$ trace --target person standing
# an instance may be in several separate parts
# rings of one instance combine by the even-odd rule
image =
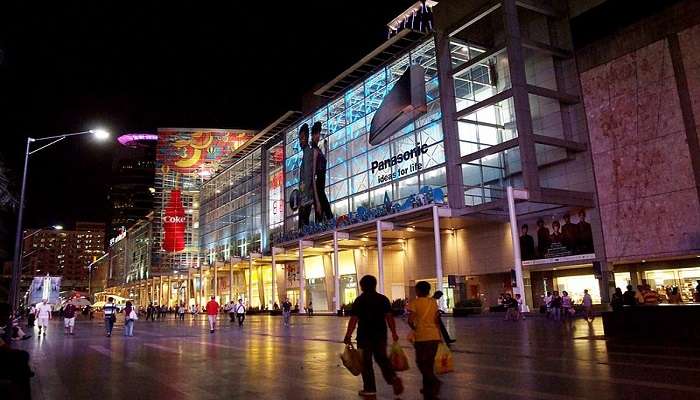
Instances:
[[[668,295],[668,300],[670,304],[679,304],[683,303],[683,301],[680,294],[677,286],[674,286],[671,290],[671,292],[669,296]]]
[[[41,303],[37,304],[36,309],[36,319],[39,332],[37,336],[42,335],[42,327],[43,329],[43,334],[45,337],[48,326],[48,322],[52,317],[52,308],[50,304],[48,304],[48,299],[43,299]]]
[[[34,305],[31,305],[28,312],[27,319],[27,328],[33,328],[35,324],[36,316],[36,309]]]
[[[313,305],[312,301],[309,301],[307,308],[307,315],[310,319],[313,315]]]
[[[623,305],[632,306],[634,306],[638,304],[636,298],[636,293],[634,290],[632,285],[626,285],[626,290],[623,295]]]
[[[217,317],[218,317],[219,305],[215,300],[215,296],[211,296],[211,300],[206,304],[206,310],[208,318],[210,329],[210,333],[214,333],[216,325]]]
[[[118,311],[117,307],[114,303],[113,297],[109,297],[107,302],[103,308],[105,324],[106,336],[111,337],[112,332],[114,325],[116,321],[116,315]]]
[[[282,311],[284,326],[289,326],[290,322],[291,311],[292,305],[288,298],[282,302]]]
[[[351,344],[352,334],[357,326],[357,333],[356,340],[363,357],[363,367],[362,371],[363,389],[359,392],[360,396],[368,397],[376,395],[376,386],[373,365],[373,357],[379,366],[386,382],[393,387],[394,394],[399,396],[403,391],[403,383],[392,368],[386,352],[387,340],[387,325],[391,331],[393,341],[397,342],[399,338],[396,332],[395,321],[391,312],[391,305],[389,299],[376,291],[377,279],[371,275],[364,275],[360,281],[361,293],[355,300],[353,304],[353,314],[348,323],[344,343]]]
[[[552,297],[552,293],[548,290],[544,299],[544,309],[546,318],[550,318],[552,313],[551,309]]]
[[[127,301],[124,311],[125,325],[124,336],[133,337],[133,330],[136,318],[138,319],[136,310],[133,306],[131,301]]]
[[[411,302],[408,308],[409,312],[408,323],[410,327],[414,330],[414,345],[416,356],[416,363],[423,377],[423,386],[422,391],[424,399],[435,399],[438,397],[441,383],[434,372],[435,358],[438,346],[441,341],[440,333],[438,327],[440,320],[437,303],[428,297],[431,287],[429,283],[424,281],[420,281],[415,286],[417,298]]]
[[[227,309],[230,318],[230,322],[233,323],[235,322],[236,318],[235,310],[236,306],[234,301],[232,300],[231,300],[229,305],[228,306],[228,311]]]
[[[523,224],[521,227],[521,234],[519,238],[519,245],[521,250],[522,260],[530,260],[535,258],[535,250],[534,239],[528,233],[529,228],[527,224]]]
[[[558,291],[554,291],[552,295],[551,306],[552,316],[554,320],[559,321],[561,317],[562,298],[559,296],[559,292]]]
[[[516,293],[518,294],[515,294],[515,299],[517,306],[516,315],[516,319],[520,319],[525,320],[525,314],[524,314],[526,311],[524,302],[522,297],[520,293]]]
[[[588,289],[584,289],[584,295],[582,301],[582,305],[584,309],[585,313],[585,317],[587,321],[591,321],[592,322],[594,318],[592,309],[593,305],[592,298],[588,291]]]
[[[572,307],[573,305],[572,300],[569,296],[567,291],[563,291],[562,294],[561,301],[563,317],[563,320],[567,320],[571,318],[572,317],[571,313]]]
[[[153,321],[154,319],[154,307],[152,301],[147,307],[147,311],[146,320],[148,321],[149,319]]]
[[[65,333],[70,335],[74,335],[75,317],[76,319],[77,307],[73,303],[72,299],[66,303],[64,310],[64,323]]]
[[[618,312],[622,311],[624,304],[624,296],[620,288],[618,286],[613,294],[610,303],[612,308],[614,312]]]
[[[185,310],[184,304],[181,303],[178,308],[178,312],[179,320],[184,322]]]
[[[443,338],[446,344],[453,344],[456,340],[451,338],[441,318],[437,321],[439,321],[439,328]],[[438,308],[438,313],[442,314],[443,312],[440,305],[441,299],[444,295],[443,291],[438,290],[432,295],[435,300]]]
[[[235,309],[236,317],[238,321],[238,326],[241,328],[245,319],[246,309],[244,305],[243,304],[242,299],[239,299],[239,303],[235,305]]]

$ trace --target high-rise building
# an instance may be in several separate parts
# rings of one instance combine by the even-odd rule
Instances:
[[[86,267],[93,261],[102,256],[105,251],[105,223],[77,222],[75,230],[39,229],[29,229],[24,231],[22,266],[23,275],[27,276],[42,275],[63,276],[62,287],[85,291],[88,285],[88,271]]]
[[[116,237],[126,227],[130,226],[147,215],[153,208],[155,160],[155,154],[158,135],[145,133],[130,133],[119,136],[117,140],[121,144],[118,148],[113,162],[111,183],[109,193],[111,212],[109,231],[109,238]]]

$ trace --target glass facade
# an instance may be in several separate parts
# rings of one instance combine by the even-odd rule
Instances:
[[[262,148],[257,148],[203,185],[201,193],[200,220],[200,243],[209,264],[219,261],[227,261],[232,257],[245,257],[250,252],[259,252],[261,248],[262,224],[262,193],[263,189],[262,168]]]
[[[339,216],[355,210],[360,206],[371,207],[384,203],[385,196],[394,201],[399,201],[419,191],[421,186],[445,187],[445,180],[443,135],[434,42],[431,38],[387,66],[381,68],[361,83],[310,115],[285,133],[285,200],[298,187],[301,153],[298,141],[298,128],[305,123],[310,125],[319,120],[322,124],[322,136],[328,144],[326,190],[334,215]],[[412,123],[395,134],[382,144],[375,146],[368,145],[369,129],[374,113],[379,107],[384,97],[411,64],[421,65],[425,70],[425,83],[428,111]],[[427,151],[418,156],[419,168],[393,180],[391,174],[398,172],[399,165],[380,171],[372,162],[380,162],[420,146],[427,146]],[[294,230],[297,226],[297,213],[287,206],[285,217],[285,231]]]

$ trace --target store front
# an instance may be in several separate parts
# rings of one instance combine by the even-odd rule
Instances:
[[[624,289],[626,281],[635,287],[638,285],[648,284],[653,290],[657,291],[662,301],[667,300],[667,292],[676,287],[678,288],[683,302],[693,302],[694,294],[700,278],[700,258],[698,257],[684,259],[663,261],[643,262],[632,264],[615,265],[615,272],[616,286]]]

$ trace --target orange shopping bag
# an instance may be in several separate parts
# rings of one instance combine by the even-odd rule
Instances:
[[[444,342],[441,342],[438,347],[435,359],[434,370],[437,375],[449,373],[454,371],[453,357],[451,352]]]
[[[355,376],[361,374],[363,366],[362,357],[362,353],[356,349],[354,347],[352,344],[347,344],[343,353],[339,354],[344,366]]]

